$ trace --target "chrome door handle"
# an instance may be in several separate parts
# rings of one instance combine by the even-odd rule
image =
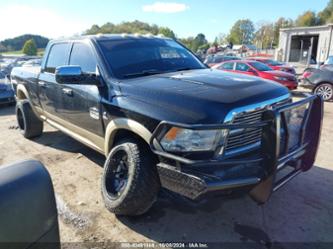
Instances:
[[[72,96],[73,94],[73,93],[72,89],[67,88],[63,88],[62,91],[63,93],[69,96]]]

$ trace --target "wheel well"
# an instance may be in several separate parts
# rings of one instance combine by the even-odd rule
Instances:
[[[26,99],[27,99],[27,97],[23,91],[19,90],[17,92],[17,99],[21,100]]]
[[[149,144],[141,137],[135,133],[129,130],[125,129],[119,129],[117,130],[116,130],[114,135],[112,141],[110,141],[110,147],[109,145],[110,150],[120,141],[127,138],[131,138],[137,140],[141,145],[145,146],[148,151],[151,151]],[[151,152],[151,153],[157,160],[157,156]]]
[[[316,84],[316,86],[318,86],[324,84],[329,84],[333,86],[333,83],[331,82],[326,82],[328,81],[324,82],[321,82]]]

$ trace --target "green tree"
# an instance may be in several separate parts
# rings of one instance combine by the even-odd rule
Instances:
[[[175,34],[170,28],[166,27],[160,27],[158,33],[163,35],[167,37],[169,37],[173,39],[177,38],[176,37]]]
[[[219,33],[217,37],[215,38],[214,43],[216,42],[219,46],[220,45],[227,44],[228,43],[227,39],[227,35],[224,33]]]
[[[209,43],[205,43],[207,44],[204,44],[198,47],[198,50],[204,50],[205,51],[210,48],[210,44]]]
[[[87,30],[85,34],[90,35],[94,34],[98,34],[100,32],[101,28],[97,25],[93,25],[89,30]]]
[[[33,39],[29,39],[31,40],[27,40],[24,45],[22,49],[22,52],[26,55],[31,55],[29,56],[36,55],[37,55],[37,48],[35,43]]]
[[[119,24],[114,24],[109,22],[99,27],[98,25],[94,25],[89,29],[84,32],[84,34],[93,34],[106,33],[113,34],[130,33],[135,34],[133,33],[145,34],[150,33],[156,35],[159,33],[159,28],[156,24],[151,25],[147,23],[136,20],[132,22],[123,22]]]
[[[332,23],[333,21],[333,0],[330,0],[327,5],[322,11],[318,13],[318,16],[320,23],[324,24],[325,23]]]
[[[279,36],[281,27],[282,28],[288,28],[293,26],[294,24],[293,20],[292,19],[288,19],[281,17],[274,23],[274,45],[277,45],[279,41]]]
[[[298,17],[295,22],[296,26],[314,26],[320,24],[320,20],[317,16],[315,12],[311,11],[307,11],[305,12],[299,16]]]
[[[194,39],[193,37],[189,37],[187,38],[183,38],[179,39],[179,43],[180,41],[184,46],[193,51],[192,46]]]
[[[270,48],[273,46],[274,40],[274,25],[273,23],[269,23],[263,22],[259,24],[258,27],[257,31],[255,33],[254,41],[258,48]]]
[[[21,50],[27,40],[33,39],[35,43],[37,48],[45,48],[49,40],[48,38],[37,35],[26,34],[14,38],[6,39],[0,42],[0,43],[3,48],[4,46],[6,51],[12,51]]]
[[[248,44],[252,43],[252,42],[254,35],[255,30],[254,25],[252,21],[248,19],[241,19],[243,20],[238,20],[233,26],[231,29],[227,39],[229,43],[230,41],[234,44]]]
[[[191,47],[192,51],[196,52],[199,48],[200,47],[208,43],[208,41],[206,39],[205,35],[201,33],[199,33],[194,39],[192,42]]]

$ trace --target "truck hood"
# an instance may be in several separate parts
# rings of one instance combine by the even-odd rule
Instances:
[[[149,115],[153,115],[159,112],[164,113],[166,117],[162,115],[157,115],[157,119],[176,122],[195,123],[214,123],[223,121],[228,112],[233,109],[282,97],[283,96],[287,97],[289,93],[287,89],[279,84],[256,77],[249,76],[210,69],[195,70],[163,74],[139,78],[123,81],[120,84],[122,95],[128,99],[140,102],[145,103],[145,107],[137,105],[139,112],[144,112],[148,105],[153,107],[148,108],[150,112]]]

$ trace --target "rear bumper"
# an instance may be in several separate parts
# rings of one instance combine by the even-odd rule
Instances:
[[[299,84],[295,81],[280,81],[279,83],[285,86],[290,90],[294,90],[297,89],[298,85]]]
[[[196,199],[208,193],[218,191],[227,191],[243,189],[250,193],[253,199],[260,203],[266,202],[273,192],[278,190],[293,178],[300,173],[308,170],[313,166],[319,142],[323,112],[322,105],[322,100],[318,96],[312,95],[299,101],[281,106],[273,110],[267,110],[264,114],[263,122],[252,124],[255,126],[263,126],[262,144],[260,151],[255,154],[242,157],[223,159],[199,160],[191,160],[187,158],[164,151],[158,142],[162,131],[171,126],[175,126],[183,128],[200,129],[237,129],[247,127],[252,125],[232,125],[228,124],[210,125],[202,125],[190,126],[186,125],[162,122],[156,129],[150,142],[151,150],[165,160],[157,166],[162,186],[170,190],[178,193],[192,199]],[[300,127],[300,136],[297,148],[293,147],[293,150],[288,150],[288,138],[291,132],[286,123],[285,113],[306,104],[308,108]],[[288,173],[284,173],[288,168],[290,169]],[[282,135],[282,127],[285,128]]]
[[[303,77],[300,81],[300,86],[307,89],[311,89],[311,90],[315,88],[315,85],[311,83],[308,79],[304,78]]]

